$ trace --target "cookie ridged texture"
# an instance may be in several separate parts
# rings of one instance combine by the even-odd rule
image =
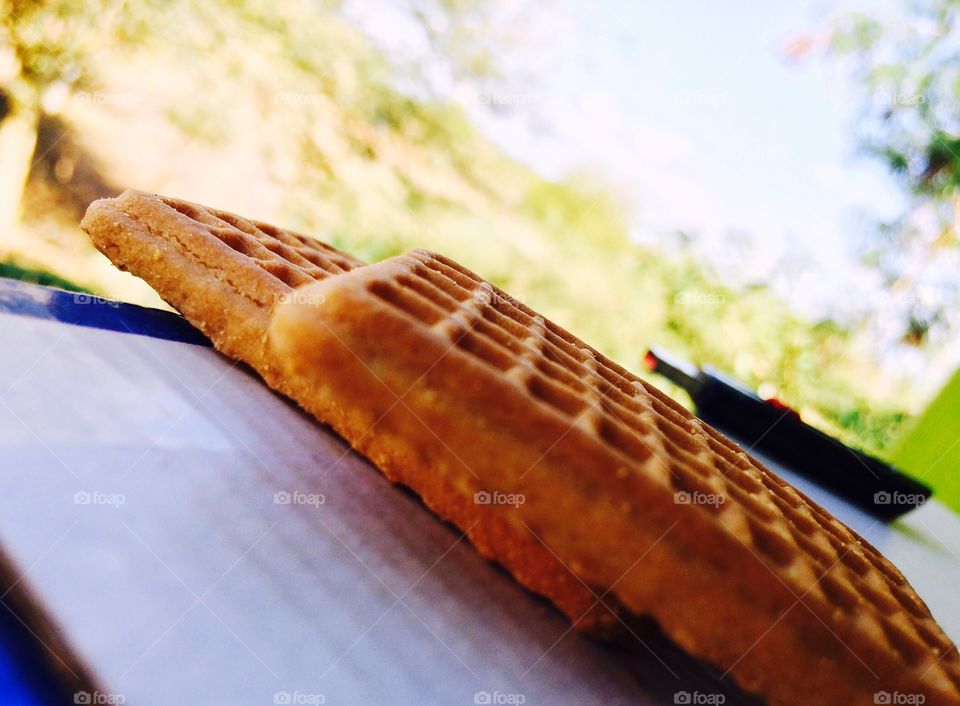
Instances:
[[[396,264],[366,286],[372,295],[416,320],[420,325],[447,337],[451,345],[469,354],[524,390],[532,412],[560,415],[610,448],[632,472],[654,477],[665,493],[710,494],[726,499],[722,504],[678,504],[677,512],[711,516],[715,531],[734,534],[743,548],[765,564],[773,576],[811,608],[825,627],[841,635],[853,634],[929,681],[947,685],[960,695],[960,663],[956,649],[899,570],[865,540],[724,437],[657,390],[524,305],[451,260],[427,251],[414,251],[394,260]]]
[[[175,198],[129,190],[114,199],[95,201],[84,221],[86,225],[102,209],[119,211],[137,221],[147,224],[153,234],[176,241],[202,263],[241,270],[249,277],[254,277],[272,296],[281,295],[303,285],[365,264],[360,260],[316,239],[255,220],[250,220],[232,213]],[[261,302],[256,287],[247,286],[238,278],[238,291]],[[258,276],[253,267],[263,272],[268,278]]]
[[[255,220],[249,220],[238,215],[173,198],[156,196],[156,199],[189,221],[185,225],[212,236],[236,254],[223,253],[243,264],[252,264],[280,283],[274,285],[278,291],[285,293],[311,282],[348,271],[365,263],[319,240]]]
[[[219,350],[256,366],[262,363],[262,337],[270,315],[277,303],[301,286],[358,268],[366,263],[327,244],[304,235],[231,213],[175,198],[131,190],[115,198],[99,200],[90,205],[81,225],[96,245],[115,265],[146,280],[164,299],[208,335]]]

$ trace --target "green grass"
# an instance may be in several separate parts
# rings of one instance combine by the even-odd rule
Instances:
[[[70,291],[86,293],[90,293],[90,290],[67,279],[46,271],[24,267],[9,261],[0,262],[0,277],[18,280],[35,284],[55,287]]]

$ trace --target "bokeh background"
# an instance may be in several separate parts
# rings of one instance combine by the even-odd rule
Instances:
[[[805,419],[857,446],[892,459],[959,496],[960,381],[942,392],[960,361],[960,249],[956,235],[960,211],[960,60],[955,1],[842,1],[677,3],[567,2],[560,0],[304,0],[135,3],[61,0],[0,0],[0,274],[162,307],[145,283],[114,270],[76,226],[89,201],[131,187],[186,198],[315,235],[365,259],[376,260],[415,247],[435,248],[479,272],[638,373],[650,344],[719,368],[796,407]]]

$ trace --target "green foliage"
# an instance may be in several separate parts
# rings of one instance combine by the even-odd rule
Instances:
[[[128,12],[122,3],[99,0],[0,0],[0,51],[9,51],[17,63],[18,73],[5,88],[14,93],[18,101],[27,104],[34,104],[42,90],[57,82],[82,87],[87,85],[91,78],[89,69],[92,57],[113,39],[139,36],[146,28],[147,19],[156,11]],[[133,30],[138,20],[141,28],[138,33]]]
[[[881,159],[913,197],[914,203],[900,218],[879,228],[867,260],[879,268],[910,303],[903,318],[903,342],[915,345],[924,345],[930,333],[947,333],[960,324],[960,280],[943,281],[936,268],[947,257],[960,262],[958,232],[960,213],[960,119],[956,107],[960,101],[960,62],[956,61],[960,37],[955,0],[920,0],[902,4],[897,15],[886,21],[862,14],[846,16],[832,28],[829,45],[834,55],[850,60],[862,90],[865,106],[858,128],[863,147]]]
[[[575,238],[588,241],[598,249],[611,249],[625,246],[627,242],[625,220],[627,216],[627,208],[617,201],[610,191],[582,177],[574,177],[561,182],[536,181],[526,193],[521,203],[523,210],[549,230],[554,237],[561,240]]]
[[[951,0],[924,0],[904,7],[902,15],[886,24],[875,18],[861,14],[844,17],[832,30],[829,44],[835,54],[854,59],[854,67],[867,98],[862,129],[866,145],[885,159],[894,171],[903,175],[908,186],[916,192],[944,199],[951,198],[960,183],[957,177],[960,166],[960,127],[954,107],[960,98],[960,63],[955,59],[958,31],[955,14],[956,3]]]
[[[89,294],[90,290],[71,281],[44,270],[25,267],[10,261],[0,261],[0,277],[19,280],[35,284],[55,287],[70,291],[85,293]]]

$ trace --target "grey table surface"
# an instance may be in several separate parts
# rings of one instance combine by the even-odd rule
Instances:
[[[642,667],[570,630],[565,619],[478,555],[455,529],[441,522],[408,493],[391,485],[333,434],[266,389],[253,375],[205,347],[0,313],[0,444],[2,448],[0,543],[16,574],[7,588],[28,593],[66,639],[65,647],[95,678],[97,687],[132,704],[455,704],[492,703],[561,704],[670,704],[677,693],[699,689],[702,683],[667,658],[648,656]],[[934,501],[887,527],[780,467],[779,471],[872,542],[903,570],[952,639],[960,639],[960,611],[955,598],[960,579],[960,519]]]

